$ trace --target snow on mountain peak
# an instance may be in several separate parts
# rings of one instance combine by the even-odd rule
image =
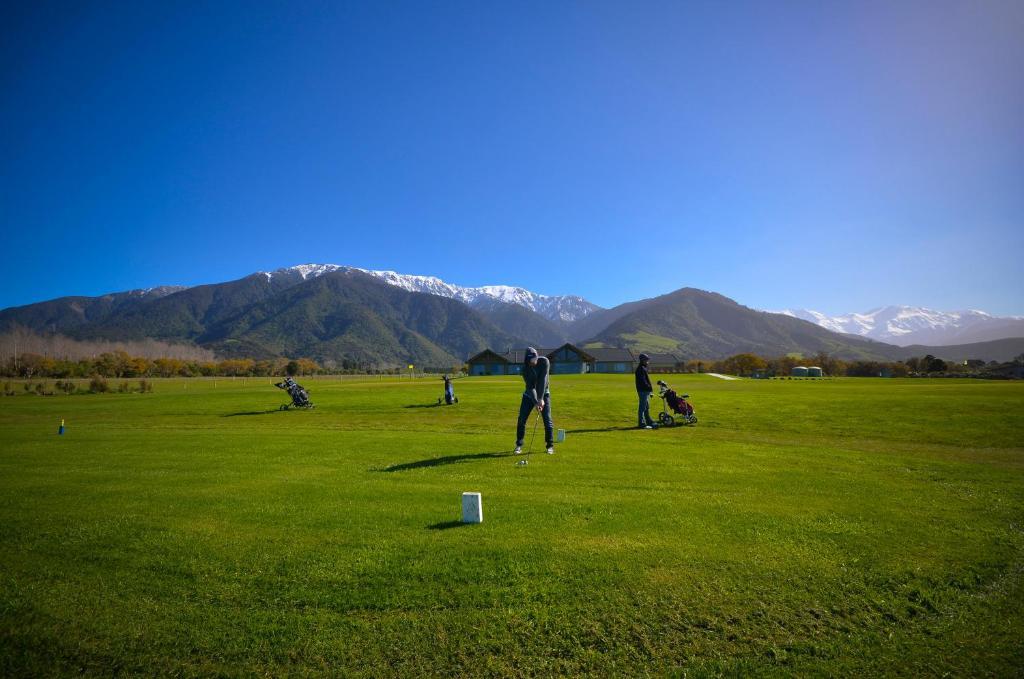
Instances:
[[[820,312],[806,309],[784,310],[779,313],[809,321],[832,331],[858,335],[903,346],[914,344],[943,345],[983,341],[1019,335],[1022,330],[1019,326],[1020,319],[1015,317],[997,317],[980,310],[944,312],[921,307],[891,305],[876,308],[864,313],[853,313],[831,317]]]
[[[372,270],[332,264],[305,264],[276,270],[270,273],[263,272],[270,281],[275,274],[298,275],[304,280],[335,271],[358,271],[372,276],[390,285],[412,292],[420,292],[459,300],[471,306],[478,306],[490,300],[495,300],[518,305],[536,312],[550,320],[568,322],[585,316],[600,308],[578,296],[549,296],[541,295],[519,287],[503,285],[492,285],[476,287],[465,287],[454,285],[433,276],[403,274],[389,270]]]

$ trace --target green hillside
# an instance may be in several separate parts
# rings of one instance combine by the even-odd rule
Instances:
[[[488,346],[523,345],[535,339],[503,330],[484,315],[455,300],[407,291],[381,282],[359,271],[339,271],[306,280],[296,273],[256,274],[234,281],[194,287],[141,300],[124,293],[125,297],[66,299],[3,311],[0,320],[9,327],[22,326],[45,334],[55,327],[77,339],[134,340],[149,338],[180,343],[191,343],[212,349],[224,357],[270,358],[280,356],[313,358],[318,360],[353,361],[362,366],[415,364],[446,368],[460,364],[466,357]],[[553,328],[535,313],[517,309],[495,308],[496,319],[504,327],[549,336]],[[84,316],[72,310],[79,307],[89,310]]]
[[[632,305],[627,313],[622,314],[616,309],[608,310],[615,321],[586,341],[639,349],[671,350],[687,357],[716,358],[746,352],[767,356],[779,356],[794,352],[812,355],[822,352],[848,359],[890,359],[898,348],[890,345],[832,332],[811,323],[783,315],[753,310],[719,294],[688,288],[684,288],[675,292]],[[655,346],[645,343],[649,339],[653,339]]]

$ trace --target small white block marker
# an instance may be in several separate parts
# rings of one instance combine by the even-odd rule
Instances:
[[[481,494],[478,492],[464,492],[462,495],[462,523],[482,523],[483,519]]]

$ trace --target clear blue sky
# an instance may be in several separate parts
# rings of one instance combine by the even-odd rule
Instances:
[[[17,3],[6,8],[0,42],[0,308],[66,295],[228,280],[251,272],[308,262],[325,262],[435,275],[462,285],[515,284],[548,294],[576,293],[607,306],[688,286],[715,290],[756,308],[806,307],[837,313],[896,303],[1024,315],[1024,1],[808,2],[271,3]]]

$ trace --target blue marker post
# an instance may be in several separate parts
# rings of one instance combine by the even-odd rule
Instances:
[[[63,435],[65,430],[65,423],[64,419],[62,419],[59,428],[58,433],[59,435]]]

